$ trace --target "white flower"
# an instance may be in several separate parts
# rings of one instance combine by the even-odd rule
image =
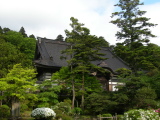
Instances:
[[[56,114],[52,109],[48,108],[37,108],[33,110],[31,114],[32,117],[37,118],[42,118],[55,117],[56,115]]]
[[[154,112],[156,111],[150,110],[146,110],[141,109],[137,110],[131,110],[125,113],[124,116],[124,120],[136,119],[137,120],[159,120],[159,116],[158,113]]]

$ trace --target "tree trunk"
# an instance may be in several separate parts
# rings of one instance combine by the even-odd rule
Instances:
[[[74,109],[75,96],[75,90],[74,81],[72,77],[72,109]]]
[[[3,91],[0,91],[1,95],[2,97],[3,95]],[[2,106],[2,100],[0,100],[0,106]]]
[[[81,105],[83,111],[84,109],[84,90],[85,92],[84,85],[84,73],[83,71],[82,78],[82,96]]]
[[[75,97],[75,85],[73,75],[72,76],[72,109],[74,109]],[[71,74],[74,74],[72,73],[73,69],[72,62],[71,65]],[[71,55],[71,60],[73,57],[71,53]],[[72,44],[71,46],[71,51],[72,49]]]

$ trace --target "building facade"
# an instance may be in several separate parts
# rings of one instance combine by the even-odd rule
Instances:
[[[61,54],[61,51],[66,49],[70,44],[65,42],[66,41],[59,41],[50,39],[42,38],[39,37],[37,41],[35,54],[34,63],[34,64],[37,69],[38,74],[37,76],[38,80],[37,83],[40,83],[45,80],[50,79],[51,79],[52,74],[54,75],[55,72],[59,70],[60,70],[61,67],[65,66],[69,65],[68,64],[65,59],[61,59],[61,56],[65,57],[69,59],[71,57],[64,54]],[[116,80],[116,76],[119,74],[115,72],[117,69],[122,68],[130,69],[126,63],[118,57],[112,52],[111,48],[105,47],[104,47],[98,52],[105,54],[103,57],[108,59],[104,60],[96,61],[93,61],[93,64],[98,66],[102,67],[107,70],[110,71],[110,74],[103,76],[102,75],[95,72],[95,73],[92,74],[94,75],[99,79],[102,84],[102,87],[106,90],[113,91],[117,89],[115,87],[118,83],[119,85],[117,78]]]

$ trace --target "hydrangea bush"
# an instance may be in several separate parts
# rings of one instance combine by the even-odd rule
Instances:
[[[148,110],[138,109],[140,110],[134,109],[136,110],[131,110],[125,113],[124,114],[124,120],[160,120],[160,118],[157,112],[156,112],[152,110]]]
[[[56,114],[52,109],[48,108],[37,108],[33,110],[31,114],[31,117],[33,117],[37,120],[52,120],[56,115]]]

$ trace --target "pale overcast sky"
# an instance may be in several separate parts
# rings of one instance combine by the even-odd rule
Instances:
[[[112,19],[111,14],[116,11],[114,4],[118,3],[118,0],[0,0],[1,5],[0,10],[0,25],[2,28],[7,27],[12,30],[19,31],[22,26],[24,27],[28,35],[34,34],[35,36],[44,37],[51,39],[56,39],[57,35],[61,34],[65,37],[64,29],[71,29],[69,25],[70,23],[70,17],[74,17],[78,19],[80,23],[84,23],[86,27],[90,29],[92,35],[102,36],[112,45],[116,43],[116,39],[115,34],[118,29],[115,25],[109,23]],[[151,39],[151,42],[160,45],[160,14],[159,15],[160,7],[160,0],[141,0],[146,4],[139,8],[148,12],[145,15],[146,17],[151,18],[150,22],[154,23],[159,24],[157,27],[152,28],[153,34],[157,35],[157,38]]]

